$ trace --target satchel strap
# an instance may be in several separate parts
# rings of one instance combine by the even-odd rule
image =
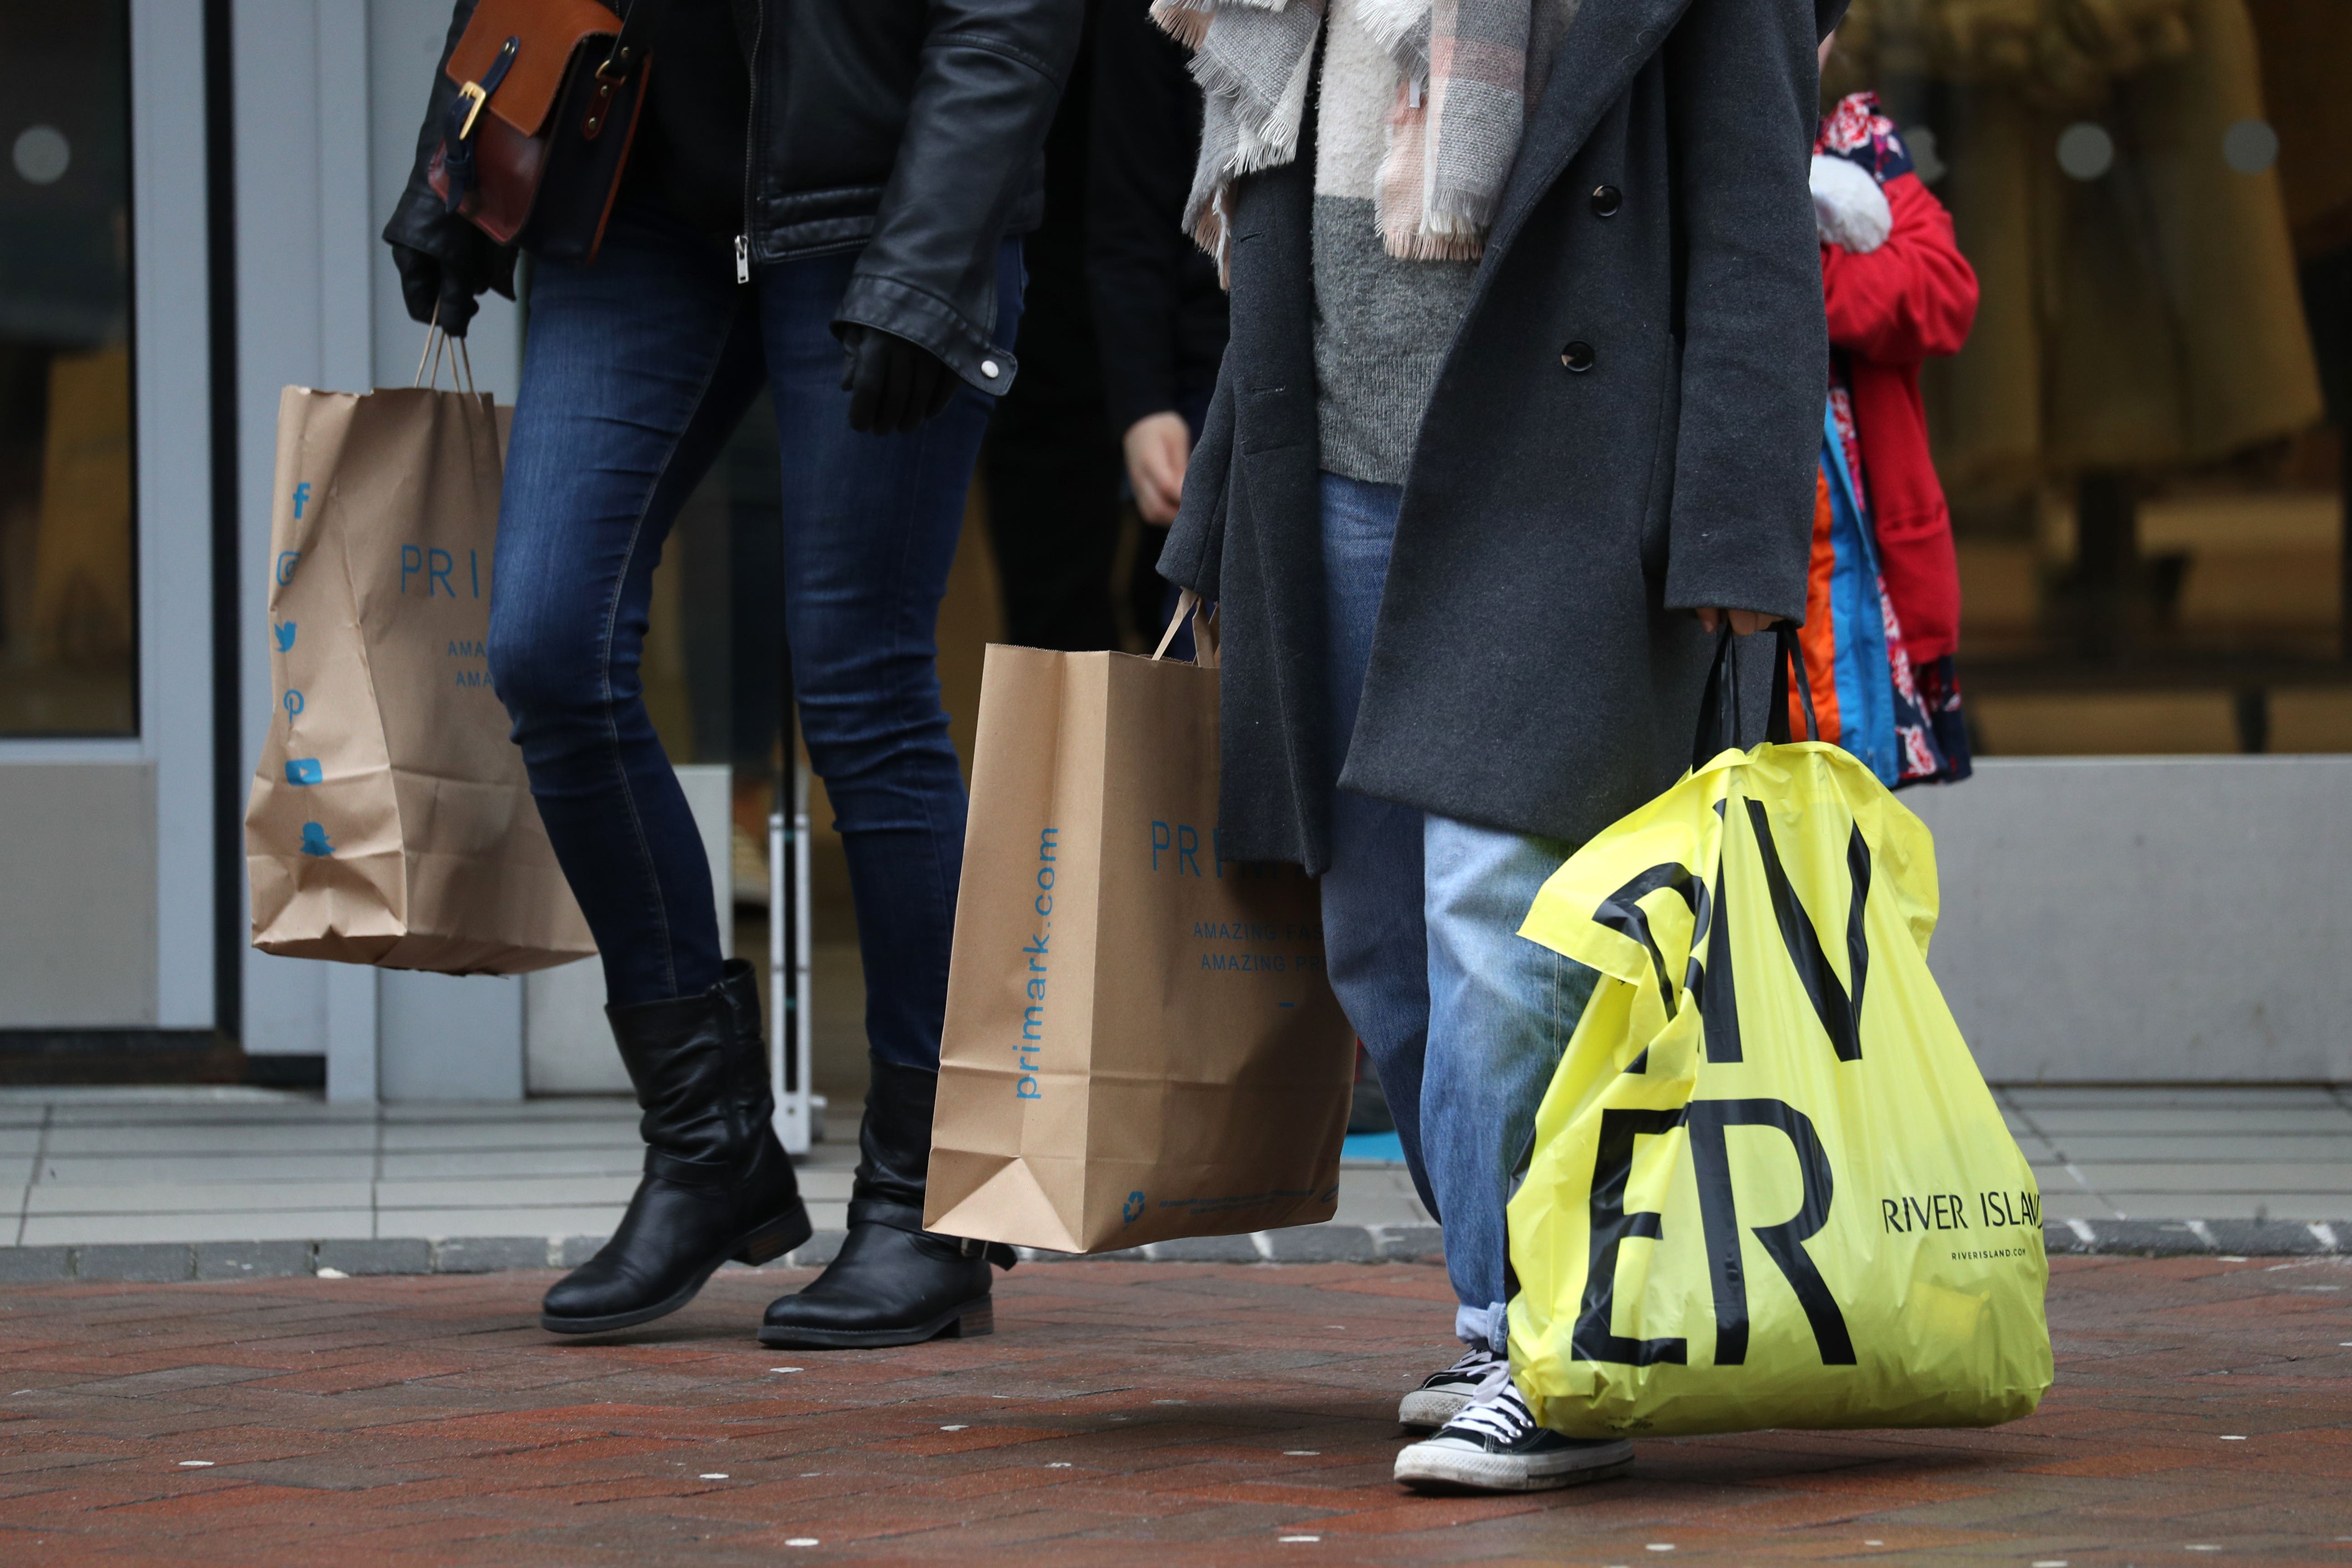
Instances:
[[[616,86],[628,76],[643,55],[642,40],[649,24],[643,19],[656,8],[655,0],[633,0],[624,12],[622,26],[614,36],[611,50],[595,73],[601,81]]]
[[[483,110],[512,68],[520,50],[520,37],[512,36],[507,37],[479,80],[464,82],[450,103],[445,118],[443,163],[446,183],[446,209],[454,214],[475,187],[475,171],[472,137]]]

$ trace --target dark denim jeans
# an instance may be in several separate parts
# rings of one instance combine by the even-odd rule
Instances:
[[[782,451],[783,617],[806,744],[845,837],[865,963],[869,1047],[884,1061],[936,1068],[967,800],[940,697],[934,631],[991,398],[964,386],[944,413],[909,435],[857,435],[847,426],[842,351],[828,326],[856,259],[851,253],[765,267],[739,287],[727,249],[656,216],[621,212],[593,266],[540,265],[532,281],[525,364],[508,458],[493,594],[489,661],[555,850],[598,942],[614,1005],[698,993],[720,977],[714,896],[702,843],[644,704],[640,668],[654,572],[667,529],[763,383],[772,389]],[[998,341],[1013,340],[1023,287],[1018,243],[1007,240],[1002,249]]]

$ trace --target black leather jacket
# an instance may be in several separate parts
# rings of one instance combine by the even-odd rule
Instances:
[[[1000,239],[1034,227],[1043,211],[1043,142],[1077,44],[1084,0],[740,0],[752,13],[751,127],[742,232],[755,264],[851,249],[862,251],[834,324],[861,323],[911,341],[937,355],[975,388],[1001,395],[1013,381],[1014,357],[993,342]],[[424,251],[494,285],[511,257],[484,256],[489,243],[467,220],[446,214],[425,180],[454,85],[436,69],[412,175],[383,237]],[[457,0],[443,62],[470,18],[477,0]]]

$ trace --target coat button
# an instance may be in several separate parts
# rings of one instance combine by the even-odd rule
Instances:
[[[1603,184],[1593,189],[1591,199],[1593,212],[1602,219],[1615,216],[1622,207],[1622,196],[1618,187]]]
[[[981,363],[980,368],[983,377],[993,380],[1000,375],[1000,365],[994,360],[983,360]]]
[[[1565,345],[1560,354],[1560,363],[1571,373],[1581,374],[1590,370],[1596,362],[1592,346],[1581,341],[1572,341]]]

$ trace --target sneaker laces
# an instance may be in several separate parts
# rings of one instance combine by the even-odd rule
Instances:
[[[1441,1436],[1458,1433],[1493,1437],[1506,1447],[1516,1445],[1533,1432],[1537,1424],[1511,1378],[1507,1361],[1497,1358],[1483,1375],[1474,1399],[1448,1422]]]
[[[1434,1383],[1444,1380],[1460,1377],[1478,1381],[1483,1387],[1485,1376],[1500,1360],[1490,1348],[1481,1345],[1469,1348],[1462,1357],[1443,1372],[1433,1375],[1426,1383]]]

